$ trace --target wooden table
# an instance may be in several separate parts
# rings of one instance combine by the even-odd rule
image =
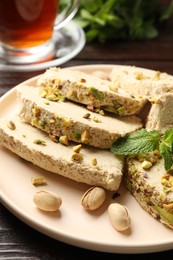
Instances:
[[[79,248],[59,242],[40,233],[31,228],[22,222],[13,215],[0,203],[0,259],[28,259],[32,260],[41,259],[59,259],[63,260],[78,259],[85,259],[102,257],[108,260],[118,257],[123,257],[123,254],[112,254],[93,251]],[[173,75],[173,19],[171,19],[164,29],[163,28],[158,38],[150,41],[134,42],[115,42],[102,45],[97,43],[93,44],[87,44],[80,54],[67,63],[62,65],[61,67],[90,64],[111,64],[134,65],[161,71],[164,71]],[[0,71],[0,96],[21,82],[42,73],[44,71],[26,72],[4,72]],[[171,250],[147,255],[156,257],[159,256],[169,258],[173,255],[173,250]],[[135,254],[134,256],[139,256]]]

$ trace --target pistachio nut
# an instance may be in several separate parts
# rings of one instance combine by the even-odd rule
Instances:
[[[86,191],[83,195],[81,199],[81,205],[85,208],[83,209],[90,210],[95,210],[99,208],[104,202],[106,198],[106,193],[104,189],[100,187],[92,187]]]
[[[62,199],[54,193],[46,190],[40,190],[35,193],[33,199],[34,202],[38,208],[44,211],[57,211],[60,207],[62,203]]]
[[[131,223],[131,221],[128,210],[126,207],[118,203],[113,203],[109,205],[108,209],[108,213],[110,221],[113,227],[118,231],[123,231],[129,228]]]

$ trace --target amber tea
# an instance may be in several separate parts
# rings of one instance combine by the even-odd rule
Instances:
[[[59,0],[0,0],[0,40],[1,44],[9,45],[9,46],[17,48],[26,48],[35,47],[43,44],[48,41],[51,37],[53,31],[53,27],[58,10]]]

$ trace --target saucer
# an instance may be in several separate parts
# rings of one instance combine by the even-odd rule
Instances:
[[[3,60],[0,59],[0,71],[28,71],[43,70],[52,67],[61,65],[68,61],[77,55],[83,48],[86,42],[85,34],[83,30],[76,22],[72,21],[70,21],[65,27],[59,30],[55,31],[54,32],[53,37],[53,41],[56,49],[54,58],[52,60],[40,62],[41,63],[34,63],[23,65],[11,64],[7,63]]]

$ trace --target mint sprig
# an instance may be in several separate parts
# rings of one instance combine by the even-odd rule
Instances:
[[[167,129],[163,135],[160,135],[158,131],[154,130],[152,131],[148,131],[145,129],[140,129],[133,133],[129,134],[122,138],[120,138],[112,144],[111,150],[114,154],[125,155],[132,155],[144,153],[154,151],[158,149],[164,161],[164,166],[166,171],[170,170],[173,164],[173,129]]]
[[[155,150],[159,148],[159,142],[160,136],[158,132],[154,130],[155,131],[148,132],[144,129],[141,129],[137,131],[127,135],[124,137],[119,139],[112,145],[111,150],[114,153],[121,154],[125,155],[142,153],[146,152],[150,152]]]
[[[172,159],[173,149],[173,129],[170,129],[166,130],[161,140],[159,147],[160,152],[161,156],[165,159],[164,160],[165,169],[168,170],[172,167],[173,163],[173,157]]]

